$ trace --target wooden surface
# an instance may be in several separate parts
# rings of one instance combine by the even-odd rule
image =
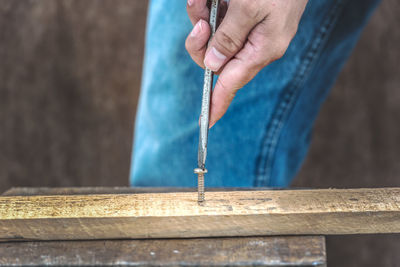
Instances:
[[[38,265],[63,266],[67,265],[92,266],[113,266],[117,265],[152,266],[274,266],[326,266],[325,243],[324,237],[318,236],[297,236],[295,237],[263,237],[188,239],[137,240],[79,241],[18,242],[0,243],[0,266],[19,265]]]
[[[1,195],[5,196],[9,196],[52,195],[80,195],[107,194],[130,194],[153,193],[180,192],[197,192],[197,188],[181,187],[15,187],[8,190]],[[257,188],[252,187],[250,188],[240,187],[242,188],[209,188],[205,189],[209,192],[212,191],[256,191],[267,190],[268,188],[257,187]]]
[[[196,192],[161,193],[80,195],[26,196],[0,196],[0,240],[62,240],[140,238],[170,238],[271,235],[302,235],[307,234],[320,235],[370,233],[400,233],[400,188],[383,188],[381,189],[351,189],[301,190],[242,191],[224,192],[207,192],[204,206],[198,206]]]
[[[113,266],[117,265],[152,266],[268,266],[326,266],[326,259],[325,238],[321,236],[279,236],[277,237],[252,237],[185,239],[110,240],[88,241],[72,241],[4,242],[0,243],[0,266],[18,265],[43,266],[41,265],[56,266],[74,265],[79,266]],[[189,188],[148,188],[104,187],[84,188],[12,188],[2,195],[44,195],[48,194],[59,195],[100,194],[147,193],[194,190]]]

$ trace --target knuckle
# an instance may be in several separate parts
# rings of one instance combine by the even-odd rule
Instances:
[[[286,52],[290,43],[291,38],[279,38],[276,43],[275,52],[273,58],[273,60],[276,60],[282,58]]]
[[[250,67],[251,65],[252,69],[258,70],[256,69],[261,69],[266,66],[268,62],[266,56],[263,54],[253,54],[249,56],[248,61]]]
[[[215,35],[215,40],[217,44],[218,44],[222,51],[222,53],[232,55],[234,54],[241,49],[242,46],[241,41],[226,32],[225,30],[221,29],[218,34]]]
[[[255,20],[259,20],[261,16],[262,12],[261,13],[260,5],[257,0],[253,0],[249,1],[245,0],[244,1],[240,1],[239,6],[242,13],[247,17]]]
[[[267,58],[263,58],[265,57],[261,58],[258,58],[254,59],[252,63],[253,67],[253,69],[258,70],[259,70],[265,67],[268,63],[268,62]]]
[[[283,57],[284,53],[284,51],[282,50],[277,50],[272,56],[271,61],[275,61],[278,60]]]
[[[263,46],[257,47],[257,45],[253,45],[248,47],[251,48],[251,49],[247,56],[249,64],[250,67],[251,65],[253,69],[258,70],[259,70],[266,66],[268,63],[269,48],[267,46]]]

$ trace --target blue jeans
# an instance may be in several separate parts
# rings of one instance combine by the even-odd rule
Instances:
[[[266,67],[247,85],[239,91],[224,117],[210,130],[206,166],[208,173],[205,178],[205,185],[212,187],[242,187],[260,186],[283,187],[288,186],[299,169],[306,155],[310,142],[313,125],[321,105],[354,46],[366,22],[379,1],[375,0],[310,0],[300,23],[299,28],[284,57]],[[136,122],[131,177],[131,186],[196,186],[197,179],[193,171],[197,163],[198,133],[198,121],[201,103],[203,76],[203,70],[193,62],[184,47],[185,38],[192,28],[186,13],[186,3],[181,0],[152,0],[149,7],[143,79]]]

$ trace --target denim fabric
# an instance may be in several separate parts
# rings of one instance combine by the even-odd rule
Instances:
[[[224,117],[210,130],[206,166],[208,170],[204,185],[213,187],[226,186],[232,187],[269,186],[285,187],[289,185],[302,163],[309,146],[313,124],[322,103],[354,46],[365,23],[379,1],[375,0],[310,0],[300,23],[298,31],[283,58],[264,68],[249,84],[239,91]],[[154,0],[150,3],[147,29],[145,59],[141,93],[137,115],[131,174],[131,186],[196,186],[197,179],[193,172],[197,162],[198,132],[198,120],[200,111],[203,77],[203,70],[192,62],[184,47],[185,38],[192,28],[186,13],[186,3],[181,0]]]

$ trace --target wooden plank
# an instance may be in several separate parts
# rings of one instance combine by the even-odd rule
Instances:
[[[1,194],[4,196],[13,196],[48,195],[85,195],[96,194],[129,194],[152,193],[182,192],[197,192],[197,188],[187,187],[14,187]],[[259,191],[271,189],[272,188],[258,187],[242,187],[238,188],[207,188],[207,192],[234,191]]]
[[[95,266],[93,265],[111,266],[119,264],[141,266],[226,266],[230,265],[243,266],[326,266],[325,238],[321,236],[286,236],[284,237],[256,237],[185,239],[121,240],[105,241],[57,241],[35,242],[16,242],[0,243],[0,266],[19,265],[48,265],[53,266],[80,265]],[[147,187],[143,188],[133,187],[73,187],[53,188],[41,187],[27,188],[17,187],[7,191],[2,195],[35,195],[96,194],[110,194],[191,191],[196,191],[192,188],[175,188],[165,187],[161,188]],[[261,188],[223,188],[223,190],[264,190]],[[222,190],[214,188],[209,190]]]
[[[197,205],[196,193],[192,192],[145,194],[35,196],[0,196],[0,238],[4,240],[60,240],[93,239],[148,238],[175,238],[229,236],[278,235],[315,235],[377,233],[400,233],[400,188],[382,188],[380,189],[343,189],[256,191],[208,192],[204,206]]]
[[[164,239],[89,241],[59,241],[37,242],[22,242],[0,243],[0,266],[18,265],[55,266],[77,265],[82,266],[114,266],[118,265],[141,266],[266,266],[326,266],[325,239],[321,236],[293,236],[289,237],[260,237],[228,238],[180,239]]]

